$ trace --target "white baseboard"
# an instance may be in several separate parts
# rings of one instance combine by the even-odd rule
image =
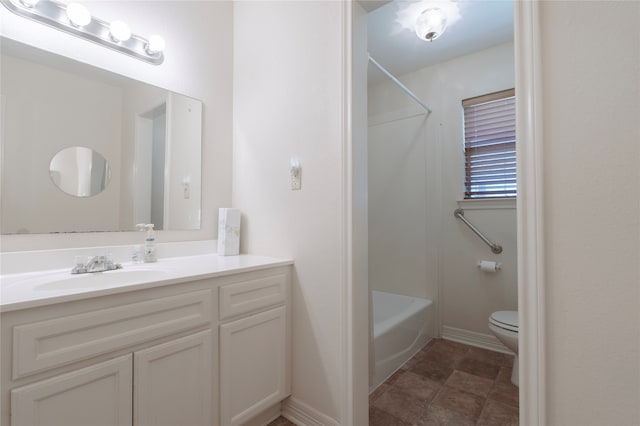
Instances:
[[[281,413],[281,403],[279,402],[270,407],[259,414],[243,424],[242,426],[265,426],[267,425],[279,417]]]
[[[495,336],[487,334],[475,332],[443,325],[442,329],[441,336],[444,339],[461,343],[494,351],[513,355],[513,352],[501,343]]]
[[[292,397],[290,397],[283,402],[281,415],[298,426],[338,426],[338,422],[330,417],[320,412],[308,405]]]

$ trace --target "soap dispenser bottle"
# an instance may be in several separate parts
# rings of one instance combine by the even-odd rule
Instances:
[[[131,247],[131,257],[132,263],[140,264],[144,262],[144,244],[137,244]],[[146,224],[137,224],[136,227],[139,231],[145,231],[146,227]]]
[[[145,224],[143,225],[147,230],[147,234],[145,239],[144,252],[144,263],[156,262],[157,261],[155,241],[154,224]]]

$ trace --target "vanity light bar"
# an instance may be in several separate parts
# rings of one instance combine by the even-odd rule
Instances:
[[[53,0],[0,0],[3,5],[13,12],[21,16],[44,24],[85,39],[92,41],[101,45],[134,57],[154,65],[160,65],[164,60],[164,55],[161,49],[159,51],[155,46],[150,46],[150,41],[133,33],[127,40],[119,40],[110,33],[111,24],[93,16],[88,23],[82,26],[73,23],[67,15],[67,4]],[[151,36],[150,38],[157,38],[160,36]],[[164,41],[160,44],[164,47]]]

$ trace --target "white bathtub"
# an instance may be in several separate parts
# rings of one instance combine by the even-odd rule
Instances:
[[[431,300],[377,291],[372,291],[375,373],[370,386],[370,391],[376,388],[397,370],[426,344],[433,336],[432,302]]]

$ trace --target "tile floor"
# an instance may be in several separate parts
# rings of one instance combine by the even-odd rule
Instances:
[[[513,360],[512,356],[435,338],[369,396],[370,426],[518,426],[518,388],[510,382]],[[294,426],[291,422],[281,417],[268,426]]]
[[[369,396],[370,426],[503,426],[518,425],[518,388],[510,382],[513,360],[512,356],[440,339],[434,339]]]

